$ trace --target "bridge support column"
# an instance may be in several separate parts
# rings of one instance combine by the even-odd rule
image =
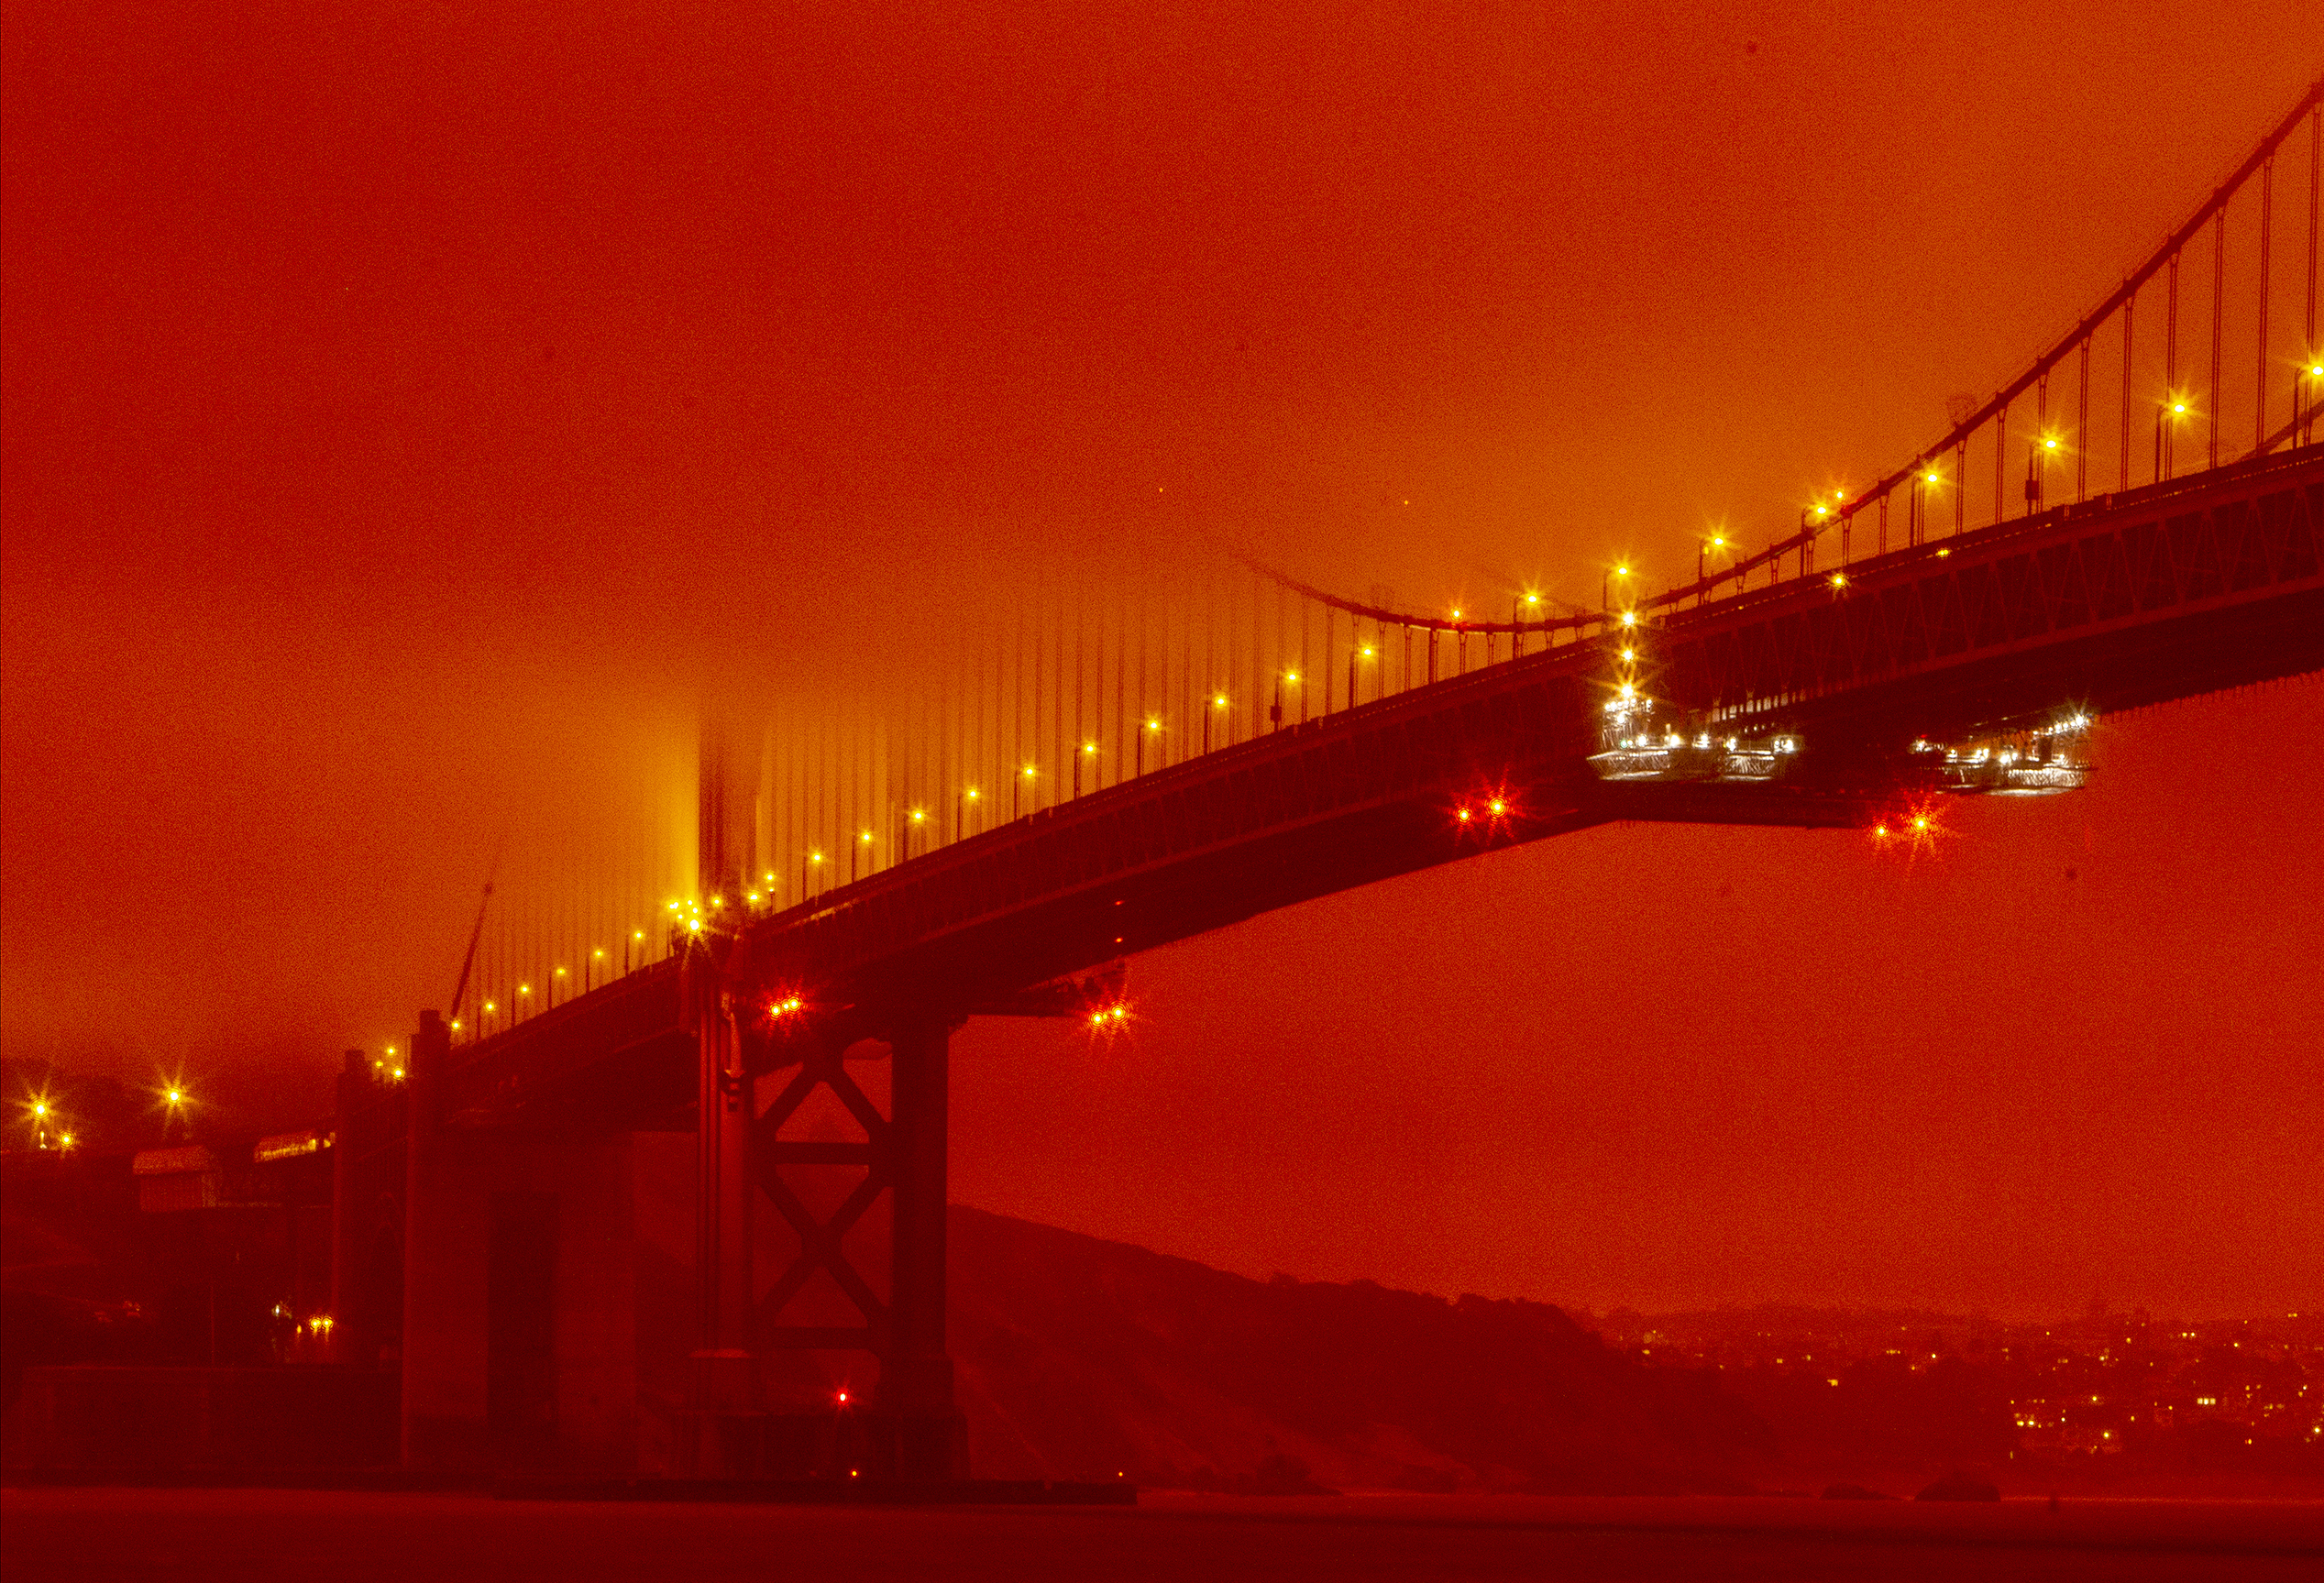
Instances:
[[[400,1401],[401,1460],[405,1470],[438,1469],[457,1463],[484,1417],[476,1392],[465,1389],[473,1324],[470,1272],[460,1267],[442,1121],[442,1088],[450,1048],[448,1028],[437,1011],[423,1011],[407,1065],[403,1301]]]
[[[890,1041],[892,1058],[889,1143],[892,1163],[891,1279],[887,1339],[876,1402],[878,1430],[889,1474],[904,1479],[953,1479],[966,1476],[965,1426],[953,1396],[953,1369],[946,1347],[949,1028],[944,1019],[932,1017],[912,1021],[896,1031]]]
[[[750,1216],[752,1087],[728,990],[708,951],[696,947],[686,963],[688,1005],[697,1031],[699,1069],[698,1094],[698,1347],[693,1355],[692,1405],[699,1432],[692,1466],[699,1478],[735,1478],[754,1472],[757,1455],[747,1440],[759,1409],[755,1360],[749,1345],[753,1294]]]
[[[331,1288],[328,1311],[333,1318],[330,1356],[333,1362],[373,1361],[375,1348],[368,1356],[360,1316],[369,1314],[358,1295],[361,1248],[357,1179],[357,1118],[368,1076],[361,1050],[347,1050],[336,1084],[334,1131]]]

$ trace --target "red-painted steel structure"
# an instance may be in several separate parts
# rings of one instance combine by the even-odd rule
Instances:
[[[2264,357],[2258,442],[2244,460],[2173,478],[2159,418],[2152,481],[2046,508],[2034,454],[2021,516],[1929,534],[1916,477],[1988,422],[1999,467],[2009,406],[2120,311],[2185,247],[2304,121],[2316,132],[2321,84],[2154,259],[2020,379],[1906,468],[1714,577],[1617,610],[1504,623],[1433,620],[1327,598],[1353,618],[1415,630],[1511,632],[1514,657],[1385,697],[1331,712],[1012,819],[783,909],[748,907],[726,839],[724,750],[705,736],[699,872],[725,903],[678,927],[675,954],[495,1035],[457,1047],[435,1013],[423,1017],[406,1092],[387,1093],[358,1069],[343,1083],[341,1173],[341,1310],[365,1342],[386,1325],[362,1250],[401,1215],[406,1457],[417,1467],[456,1460],[461,1424],[523,1427],[542,1409],[531,1375],[446,1341],[458,1288],[544,1237],[541,1188],[593,1140],[644,1125],[686,1126],[695,1136],[692,1406],[677,1465],[710,1473],[781,1470],[763,1361],[782,1349],[863,1348],[882,1364],[858,1442],[870,1465],[902,1478],[957,1477],[964,1460],[943,1327],[948,1035],[973,1014],[1107,1017],[1126,957],[1274,908],[1501,847],[1619,819],[1859,827],[1941,787],[2004,783],[1940,771],[1943,743],[2046,736],[2087,717],[2324,667],[2324,446],[2306,444],[2324,380],[2296,376],[2289,422],[2266,432]],[[1906,489],[1915,501],[1901,547],[1814,568],[1818,538]],[[490,1254],[443,1255],[458,1237],[451,1181],[495,1217]],[[883,1203],[890,1224],[885,1276],[858,1268],[849,1237]],[[796,1318],[793,1304],[817,1282],[843,1293],[854,1321]],[[885,1105],[848,1071],[867,1040],[889,1056]],[[794,1179],[812,1171],[852,1172],[852,1189],[819,1209]],[[796,1248],[768,1270],[754,1220],[771,1209]],[[845,1118],[851,1136],[798,1137],[794,1125],[815,1103]],[[536,1320],[486,1305],[493,1336],[529,1336]],[[501,1156],[537,1160],[533,1176],[511,1175]]]

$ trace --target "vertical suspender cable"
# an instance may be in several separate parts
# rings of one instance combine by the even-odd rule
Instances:
[[[1999,522],[2005,514],[2006,494],[2006,429],[2009,412],[2006,403],[1997,412],[1995,419],[1995,485],[1994,522]]]
[[[2305,336],[2300,367],[2303,371],[2313,365],[2324,349],[2317,345],[2317,319],[2318,258],[2319,166],[2324,164],[2324,108],[2311,113],[2311,147],[2306,293]],[[2301,375],[2295,373],[2295,417],[2298,418],[2302,411],[2298,404]],[[2306,438],[2313,440],[2314,426],[2312,418],[2306,426]],[[2311,387],[2309,398],[2312,408],[2318,391]]]
[[[2219,434],[2221,400],[2221,362],[2224,300],[2225,225],[2228,212],[2223,206],[2214,219],[2213,308],[2211,329],[2207,466],[2215,469],[2219,464]]]
[[[2256,335],[2257,373],[2255,384],[2254,456],[2264,445],[2266,434],[2266,394],[2268,362],[2268,329],[2270,300],[2270,252],[2272,220],[2272,184],[2274,159],[2272,155],[2263,166],[2262,174],[2258,250],[2259,263],[2259,305]]]
[[[2076,464],[2076,499],[2077,503],[2086,499],[2088,447],[2088,411],[2090,342],[2086,335],[2080,347],[2077,394],[2077,419],[2075,439]]]
[[[2175,251],[2169,262],[2166,305],[2165,363],[2165,386],[2161,409],[2158,412],[2158,452],[2155,481],[2159,482],[2171,474],[2173,432],[2169,418],[2177,415],[2169,410],[2177,404],[2175,379],[2175,329],[2181,254]]]

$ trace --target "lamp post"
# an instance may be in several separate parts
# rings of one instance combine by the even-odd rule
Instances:
[[[1820,502],[1811,507],[1803,509],[1801,515],[1801,552],[1800,574],[1803,578],[1812,571],[1814,539],[1828,520],[1830,508]]]
[[[2154,448],[2154,480],[2161,483],[2174,475],[2171,440],[2175,437],[2176,421],[2186,415],[2188,404],[2182,399],[2173,396],[2157,407]]]
[[[2027,516],[2038,514],[2043,508],[2045,480],[2042,466],[2048,456],[2058,449],[2058,442],[2054,436],[2043,436],[2038,441],[2029,440],[2027,477],[2024,488]]]
[[[1698,555],[1698,574],[1697,597],[1698,608],[1702,604],[1705,596],[1705,581],[1707,577],[1707,555],[1711,549],[1725,549],[1727,541],[1721,533],[1703,543],[1699,543]]]
[[[1226,693],[1215,694],[1211,701],[1212,708],[1205,712],[1204,726],[1204,751],[1206,755],[1212,749],[1212,721],[1214,714],[1231,719],[1224,714],[1229,707],[1229,700]]]

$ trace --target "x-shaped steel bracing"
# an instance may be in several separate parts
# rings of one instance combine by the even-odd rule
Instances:
[[[843,1239],[893,1182],[887,1121],[844,1070],[841,1050],[825,1044],[803,1060],[798,1073],[754,1123],[752,1151],[757,1184],[800,1237],[799,1252],[757,1305],[760,1334],[776,1348],[861,1347],[880,1350],[885,1336],[888,1308],[844,1255]],[[827,1086],[865,1130],[863,1142],[783,1141],[778,1133],[820,1086]],[[862,1327],[782,1325],[779,1315],[819,1270],[827,1271],[865,1320]],[[827,1220],[819,1220],[780,1174],[784,1165],[835,1166],[863,1164],[866,1175]]]

